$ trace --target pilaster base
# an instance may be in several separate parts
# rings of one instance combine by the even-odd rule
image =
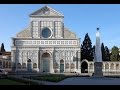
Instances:
[[[80,69],[76,69],[77,74],[78,73],[82,73],[80,71]]]
[[[50,69],[50,73],[54,73],[54,72],[53,68],[51,71]]]

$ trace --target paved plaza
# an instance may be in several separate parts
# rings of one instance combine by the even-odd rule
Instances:
[[[74,77],[72,78],[68,78],[62,81],[55,84],[56,85],[120,85],[120,78],[109,78],[105,77],[101,78],[91,77]]]
[[[64,80],[57,83],[53,82],[41,81],[38,82],[44,83],[46,85],[120,85],[120,78],[105,78],[107,77],[102,78],[88,77],[74,77],[72,78],[68,78]]]
[[[31,81],[37,82],[40,83],[41,86],[41,83],[45,85],[120,85],[120,78],[105,77],[100,78],[98,77],[99,78],[95,77],[70,77],[72,78],[68,78],[56,83],[57,82],[53,82],[45,81],[36,80],[30,79],[32,80],[28,79]],[[21,78],[20,76],[19,78]]]

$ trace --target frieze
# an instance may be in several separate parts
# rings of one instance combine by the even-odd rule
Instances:
[[[55,46],[59,45],[59,46],[63,45],[63,46],[67,45],[68,46],[79,45],[77,42],[77,40],[16,40],[15,43],[15,45],[20,46],[18,45],[23,46],[25,45],[28,46],[32,45],[30,46],[37,45],[41,46],[46,45],[51,46],[49,45]],[[64,43],[67,42],[69,43]],[[46,42],[47,42],[47,43],[46,44]],[[61,43],[58,43],[59,42]],[[71,42],[73,43],[70,43]],[[68,49],[69,49],[69,48],[68,47]]]

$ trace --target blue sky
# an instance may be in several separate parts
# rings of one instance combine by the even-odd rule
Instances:
[[[102,43],[103,41],[105,46],[108,46],[109,49],[113,47],[115,45],[119,47],[120,47],[120,4],[48,4],[48,5],[61,13],[64,14],[64,21],[65,27],[69,28],[71,31],[76,33],[79,38],[81,38],[81,44],[83,40],[86,33],[88,33],[92,41],[93,46],[94,46],[96,37],[95,38],[96,29],[99,25],[100,28],[101,40]],[[8,51],[12,50],[11,49],[11,37],[15,37],[16,34],[25,28],[29,25],[29,14],[30,14],[36,10],[37,10],[45,5],[46,4],[1,4],[0,7],[0,44],[4,42],[5,48]]]

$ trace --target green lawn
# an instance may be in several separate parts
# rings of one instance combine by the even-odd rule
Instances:
[[[42,83],[38,83],[33,81],[22,79],[24,78],[11,77],[7,77],[7,79],[13,81],[26,85],[42,85]]]
[[[58,82],[65,79],[66,78],[68,78],[68,76],[62,75],[44,75],[42,76],[36,76],[24,77],[27,78],[36,80],[49,81],[54,82]]]
[[[0,79],[0,85],[26,85],[26,84],[19,82],[7,79]]]

